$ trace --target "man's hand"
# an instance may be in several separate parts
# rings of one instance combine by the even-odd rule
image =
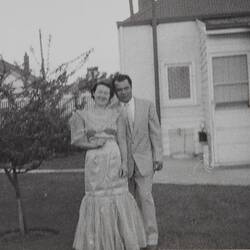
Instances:
[[[95,130],[87,130],[86,135],[88,139],[88,141],[91,137],[95,136],[96,132]]]
[[[154,161],[153,163],[153,167],[154,173],[156,171],[160,171],[163,167],[163,162],[158,161]]]
[[[119,176],[122,178],[124,178],[128,176],[128,174],[127,165],[123,163],[122,162],[119,172]]]

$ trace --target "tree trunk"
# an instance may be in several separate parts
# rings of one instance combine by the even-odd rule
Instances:
[[[23,207],[22,202],[20,188],[18,180],[18,175],[15,168],[13,168],[12,172],[6,168],[4,168],[6,174],[10,182],[14,188],[16,196],[17,204],[18,215],[19,229],[21,234],[24,235],[27,233],[27,229],[25,216]]]
[[[18,213],[19,229],[21,234],[24,235],[27,233],[27,229],[25,216],[23,207],[22,202],[20,190],[17,174],[16,175],[16,183],[15,188],[17,204]]]

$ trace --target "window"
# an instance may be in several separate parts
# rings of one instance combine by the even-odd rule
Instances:
[[[181,99],[190,98],[191,95],[190,90],[190,78],[189,67],[185,66],[178,66],[174,67],[168,67],[168,73],[169,95],[169,99]]]
[[[167,104],[170,105],[178,106],[179,105],[194,104],[194,91],[192,71],[191,63],[185,63],[183,64],[171,64],[165,65],[166,79],[167,84],[166,88],[167,98]]]
[[[214,97],[216,108],[230,107],[243,106],[248,106],[249,102],[249,83],[248,68],[247,57],[246,53],[241,55],[233,55],[214,57],[212,59],[213,78],[214,90]]]

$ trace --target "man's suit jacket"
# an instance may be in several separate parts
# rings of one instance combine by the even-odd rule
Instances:
[[[136,98],[134,97],[135,104],[134,125],[132,129],[127,116],[126,122],[126,126],[128,158],[128,176],[131,177],[134,172],[135,163],[141,175],[144,176],[152,175],[153,171],[153,161],[162,161],[163,159],[162,139],[161,134],[161,130],[158,118],[155,107],[153,103],[147,100]]]

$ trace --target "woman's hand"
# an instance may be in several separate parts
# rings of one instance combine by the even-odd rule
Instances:
[[[97,149],[103,147],[106,142],[106,139],[100,138],[101,139],[96,139],[91,142],[91,143],[93,147],[93,149]]]
[[[107,134],[116,136],[116,132],[117,133],[115,129],[110,128],[106,128],[105,130],[104,128],[104,132]]]
[[[122,162],[119,172],[119,176],[122,178],[128,177],[128,173],[127,164],[123,163]]]
[[[92,137],[94,137],[96,133],[96,131],[92,129],[88,130],[87,129],[86,135],[88,140]]]

